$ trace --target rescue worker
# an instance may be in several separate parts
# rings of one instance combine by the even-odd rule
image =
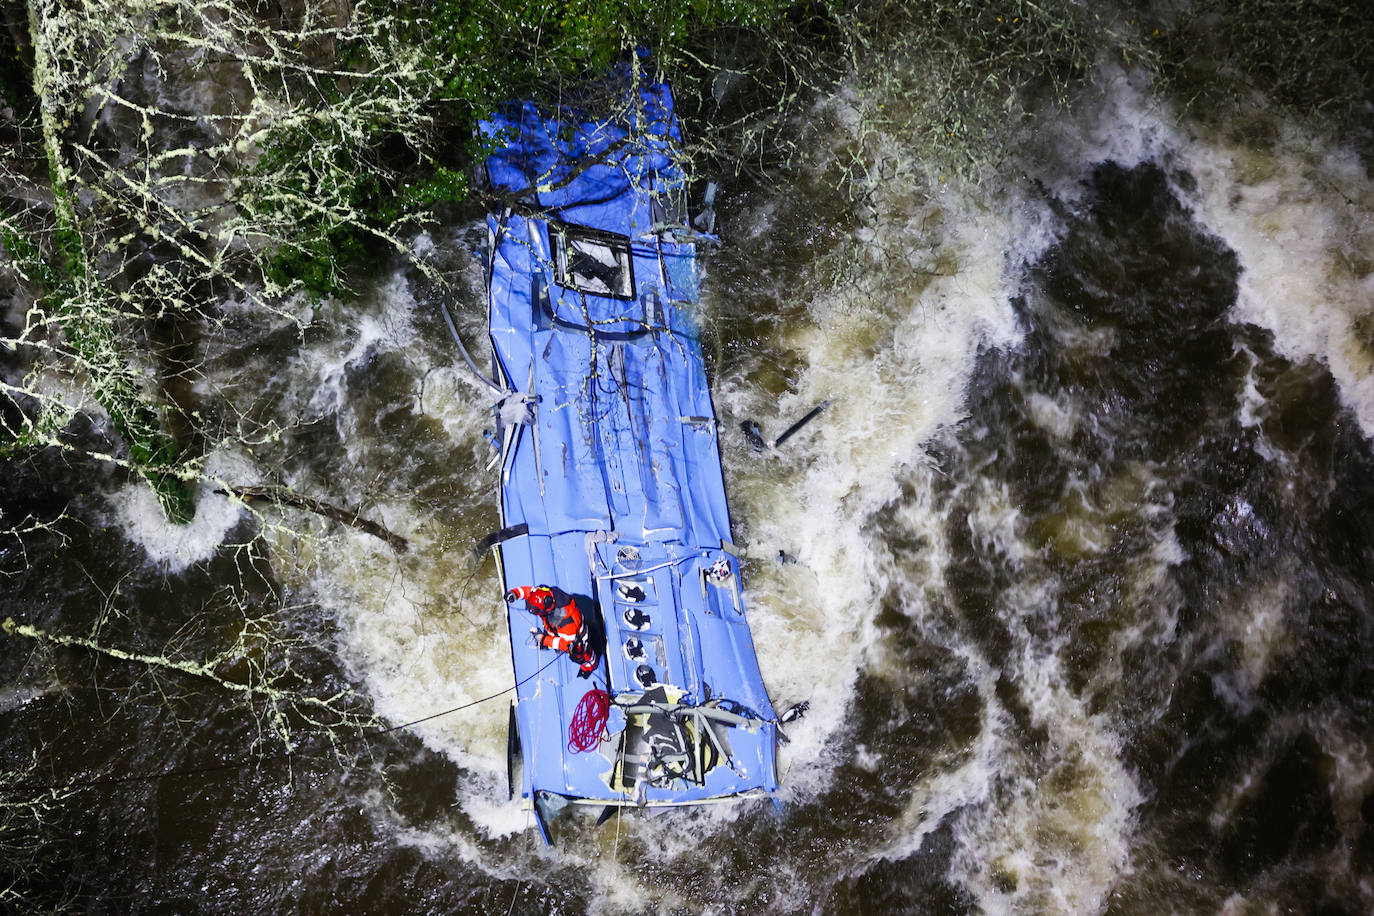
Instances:
[[[579,668],[579,677],[589,677],[600,663],[597,654],[590,644],[588,624],[576,598],[554,586],[520,586],[510,590],[505,594],[508,605],[523,599],[529,611],[541,619],[543,630],[531,629],[540,648],[565,652]]]

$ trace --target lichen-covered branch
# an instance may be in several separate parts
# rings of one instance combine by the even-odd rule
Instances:
[[[9,637],[21,637],[48,645],[82,650],[151,670],[188,676],[214,684],[219,688],[265,704],[267,721],[288,752],[293,749],[293,720],[306,723],[314,733],[334,734],[335,730],[374,727],[378,724],[375,716],[357,711],[353,690],[346,689],[329,696],[319,697],[279,687],[278,683],[294,675],[288,659],[275,661],[269,669],[262,648],[275,638],[263,621],[246,620],[232,645],[206,660],[196,661],[129,651],[102,643],[92,638],[55,633],[6,618],[0,628]],[[244,671],[246,676],[232,677],[223,672],[232,667]]]
[[[10,125],[22,144],[0,159],[0,238],[5,266],[33,301],[19,334],[0,342],[26,359],[27,375],[2,379],[24,393],[25,414],[0,445],[6,452],[67,442],[60,431],[78,410],[103,409],[127,453],[123,460],[148,480],[174,521],[190,519],[194,483],[203,477],[199,456],[227,431],[203,426],[193,395],[194,364],[171,362],[166,334],[217,322],[225,298],[255,307],[265,320],[301,320],[292,295],[341,289],[343,272],[366,251],[403,253],[424,215],[413,207],[382,215],[359,205],[373,190],[401,180],[380,146],[391,142],[427,158],[433,125],[419,49],[396,46],[392,20],[360,6],[311,0],[295,18],[265,19],[244,3],[113,0],[77,5],[35,0],[28,7],[33,116]],[[202,110],[193,93],[208,82],[222,90],[214,110]],[[359,251],[334,252],[326,240],[347,235]],[[272,430],[238,428],[228,434],[270,439]]]
[[[17,912],[24,910],[25,898],[22,876],[24,867],[32,865],[41,852],[45,827],[56,813],[73,794],[74,790],[57,788],[47,789],[18,789],[18,787],[31,784],[39,773],[37,754],[29,758],[28,765],[0,771],[0,861],[9,866],[8,883],[0,876],[0,908]]]

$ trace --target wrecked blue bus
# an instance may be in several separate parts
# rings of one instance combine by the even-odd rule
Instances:
[[[676,155],[681,139],[669,86],[624,78],[611,114],[588,115],[573,102],[551,108],[517,103],[481,124],[487,144],[489,330],[499,397],[495,410],[501,530],[492,537],[505,594],[517,694],[511,706],[508,754],[511,792],[532,808],[543,839],[552,843],[555,820],[571,805],[609,815],[626,806],[676,806],[771,795],[777,788],[778,720],[762,678],[748,622],[723,482],[717,426],[692,307],[698,297],[697,245],[709,237],[713,215],[687,220],[685,176]]]

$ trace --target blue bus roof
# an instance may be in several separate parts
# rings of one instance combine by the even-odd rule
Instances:
[[[491,146],[486,172],[497,204],[490,215],[489,324],[498,375],[510,392],[499,406],[501,523],[510,534],[498,547],[504,585],[552,585],[593,603],[605,623],[605,660],[592,679],[582,679],[572,659],[537,647],[528,633],[539,621],[517,604],[509,607],[512,656],[518,686],[513,715],[522,766],[522,796],[613,804],[677,804],[775,790],[776,717],[762,680],[746,618],[722,477],[716,421],[690,307],[697,297],[695,242],[684,220],[684,177],[674,155],[680,137],[668,86],[653,83],[626,91],[615,115],[592,119],[567,106],[553,113],[524,102],[481,124]],[[569,726],[583,695],[598,686],[615,700],[602,742],[591,752],[569,750]],[[689,743],[687,764],[670,752]]]

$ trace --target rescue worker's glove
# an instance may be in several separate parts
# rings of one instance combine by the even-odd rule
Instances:
[[[507,604],[514,604],[519,598],[517,591],[513,589],[506,591],[505,600]]]

